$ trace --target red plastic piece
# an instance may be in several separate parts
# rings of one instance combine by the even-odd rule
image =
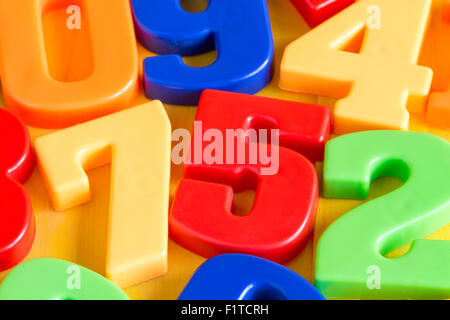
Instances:
[[[226,129],[279,129],[279,145],[295,151],[305,156],[313,162],[323,160],[325,144],[331,135],[331,114],[330,109],[324,106],[242,94],[213,90],[205,90],[202,95],[196,115],[196,121],[202,121],[203,132],[209,129],[219,129],[225,137]],[[194,133],[192,140],[192,145],[196,138]]]
[[[247,253],[278,262],[285,262],[295,257],[303,248],[312,233],[319,195],[317,174],[312,163],[300,154],[283,147],[285,146],[304,153],[313,161],[323,159],[323,149],[331,131],[330,111],[326,107],[206,89],[201,97],[195,121],[202,121],[202,132],[193,129],[191,163],[185,163],[185,178],[181,181],[172,205],[169,221],[170,237],[179,244],[196,253],[206,257],[210,257],[225,253]],[[234,164],[218,164],[194,163],[195,144],[199,134],[203,134],[209,129],[219,130],[224,138],[224,160],[226,156],[226,129],[250,129],[279,129],[279,169],[276,175],[263,175],[261,169],[270,166],[261,162],[259,158],[256,164],[249,163],[249,153],[250,143],[245,143],[246,163],[236,164],[237,151],[235,147]],[[233,192],[240,192],[249,189],[257,190],[252,210],[247,216],[237,216],[232,214]],[[203,142],[202,151],[211,142]]]
[[[355,2],[355,0],[290,0],[291,2],[297,9],[311,28],[313,28],[330,18],[344,9]]]
[[[0,161],[0,272],[13,267],[23,260],[30,250],[34,239],[35,229],[35,222],[30,200],[24,188],[21,184],[25,182],[31,174],[34,168],[35,160],[32,149],[30,137],[27,129],[23,123],[11,113],[3,109],[0,109],[0,150],[1,154]]]
[[[430,124],[446,128],[450,128],[450,79],[448,79],[447,90],[442,92],[432,92],[428,102],[427,119]],[[450,26],[450,0],[445,0],[442,5],[442,19],[445,24],[436,26],[436,31],[440,33],[447,38],[441,40],[441,42],[449,39],[450,33],[449,24]],[[444,72],[444,69],[448,67],[448,63],[445,63],[434,56],[434,61],[441,62],[439,65],[439,72]],[[442,52],[447,52],[442,58],[446,59],[449,51],[444,48]]]
[[[450,23],[450,0],[444,0],[443,6],[442,17],[445,22]]]

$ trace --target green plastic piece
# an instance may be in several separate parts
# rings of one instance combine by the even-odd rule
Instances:
[[[450,222],[450,144],[441,138],[423,133],[392,131],[367,131],[342,136],[332,140],[326,146],[324,169],[324,196],[330,198],[365,199],[368,195],[371,182],[378,178],[387,176],[399,178],[405,183],[397,189],[383,196],[368,202],[348,212],[334,222],[323,234],[317,246],[315,283],[317,288],[328,298],[395,299],[439,299],[450,298],[450,241],[430,240],[419,239],[445,226]],[[413,241],[407,254],[397,258],[386,258],[385,254]]]
[[[3,281],[0,285],[0,300],[129,300],[126,294],[114,284],[100,275],[88,269],[66,261],[49,258],[40,258],[27,261],[14,268]]]

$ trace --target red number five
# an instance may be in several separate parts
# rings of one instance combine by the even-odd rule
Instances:
[[[226,137],[228,129],[252,129],[275,128],[279,129],[279,160],[279,171],[272,175],[264,175],[262,170],[264,166],[260,158],[256,164],[249,161],[228,163],[206,162],[185,164],[184,178],[181,182],[174,200],[169,220],[170,235],[173,240],[190,250],[204,256],[209,257],[224,253],[237,252],[255,255],[278,262],[285,262],[296,256],[302,249],[313,231],[318,199],[318,178],[311,162],[323,159],[323,150],[330,133],[330,112],[326,107],[205,89],[202,95],[196,117],[196,121],[202,121],[202,132],[195,127],[191,147],[195,158],[196,148],[205,153],[209,147],[206,137],[209,130],[216,130],[221,137]],[[233,191],[240,192],[247,189],[257,190],[252,210],[247,216],[239,217],[232,214]],[[229,142],[228,138],[225,144],[214,151],[228,159],[230,149],[223,146]],[[244,155],[249,155],[252,143],[246,142]],[[194,142],[203,134],[203,146]],[[231,159],[236,161],[237,147],[233,146],[234,153]],[[256,146],[265,148],[258,140]]]

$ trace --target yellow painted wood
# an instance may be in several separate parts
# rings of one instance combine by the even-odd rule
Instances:
[[[36,216],[37,230],[35,243],[27,259],[38,257],[54,257],[75,262],[102,274],[106,268],[106,256],[110,187],[110,166],[108,165],[88,172],[92,195],[92,201],[84,205],[61,212],[57,212],[52,209],[50,199],[38,170],[36,170],[25,186],[30,195]],[[332,107],[334,101],[331,99],[282,91],[278,87],[281,57],[287,45],[309,30],[306,24],[288,0],[268,0],[271,20],[275,42],[275,62],[276,72],[273,80],[259,95],[289,100],[313,103],[319,102]],[[176,299],[194,271],[205,259],[188,251],[169,240],[168,248],[168,271],[166,275],[126,289],[126,293],[133,299]],[[320,235],[335,219],[360,203],[362,201],[321,199],[316,222],[316,231],[314,237],[299,256],[286,265],[312,283],[313,279],[313,249]],[[165,107],[171,121],[172,129],[185,128],[190,130],[194,119],[196,108],[167,105]],[[410,122],[410,130],[433,133],[450,141],[450,132],[430,127],[426,123],[425,119],[412,115]],[[387,192],[400,185],[395,179],[383,178],[373,183],[372,187],[371,198]],[[172,164],[171,173],[170,198],[172,199],[177,185],[182,176],[182,168]],[[214,61],[215,53],[209,53],[196,57],[192,57],[184,60],[191,65],[204,65]],[[450,240],[450,224],[432,235],[428,238]],[[251,194],[240,194],[235,201],[238,207],[248,208]],[[48,130],[29,128],[33,139],[50,131]],[[140,60],[152,54],[139,46]],[[147,101],[142,92],[134,105],[139,105]],[[394,252],[389,256],[397,256],[407,251],[407,246]],[[318,164],[319,179],[322,177],[321,164]],[[6,276],[7,272],[2,272],[0,276],[0,281]],[[0,98],[0,107],[5,105]],[[443,0],[435,0],[435,5]]]

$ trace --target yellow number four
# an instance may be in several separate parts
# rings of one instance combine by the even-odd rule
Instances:
[[[286,49],[281,66],[280,87],[288,90],[306,92],[338,99],[334,109],[335,133],[340,134],[357,131],[376,129],[395,129],[408,130],[409,112],[422,114],[425,110],[427,96],[430,88],[433,74],[431,69],[417,65],[418,59],[431,10],[431,0],[361,0],[292,43]]]

